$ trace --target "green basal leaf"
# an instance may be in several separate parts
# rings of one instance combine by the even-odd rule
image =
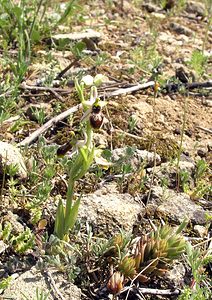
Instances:
[[[81,198],[81,195],[75,202],[72,207],[69,214],[65,220],[65,224],[64,228],[65,228],[64,230],[65,234],[69,232],[68,231],[72,229],[73,228],[77,218],[78,214],[79,207]]]
[[[177,234],[181,233],[183,229],[187,226],[189,220],[185,218],[181,224],[179,226],[176,231],[176,235]]]
[[[61,199],[60,198],[56,214],[55,225],[54,232],[57,237],[61,239],[63,238],[64,232],[64,228],[65,222],[64,217],[65,219],[64,214],[64,207]]]

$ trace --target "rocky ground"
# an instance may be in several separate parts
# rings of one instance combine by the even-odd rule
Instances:
[[[211,219],[212,215],[211,188],[211,123],[212,101],[211,92],[212,84],[210,76],[212,72],[211,55],[211,1],[174,1],[173,7],[169,8],[170,1],[125,1],[89,1],[85,3],[81,1],[71,17],[52,31],[50,36],[46,30],[43,38],[32,45],[32,58],[24,77],[18,84],[15,97],[12,83],[17,79],[11,65],[7,66],[3,46],[1,53],[1,107],[9,114],[0,122],[0,174],[1,182],[0,205],[0,290],[2,299],[129,299],[210,299],[211,253]],[[59,199],[65,199],[67,188],[67,156],[61,160],[55,155],[58,147],[70,140],[70,131],[80,131],[81,110],[76,106],[79,102],[74,86],[74,79],[88,74],[94,76],[99,73],[106,75],[108,79],[98,90],[100,96],[107,101],[107,107],[103,109],[105,120],[100,130],[94,133],[95,143],[109,163],[104,169],[94,164],[84,178],[77,182],[75,193],[82,196],[77,222],[67,241],[61,244],[53,234],[56,207]],[[186,252],[161,274],[150,273],[148,282],[125,279],[123,288],[119,294],[113,295],[107,284],[111,275],[111,265],[118,270],[117,258],[110,248],[114,246],[114,238],[123,230],[124,241],[129,234],[132,242],[166,223],[175,228],[185,221],[189,222],[183,232],[184,238],[196,249],[200,264],[195,270],[193,261],[198,261],[194,254]],[[18,58],[17,41],[8,50],[7,57]],[[120,256],[133,252],[133,245],[127,244],[120,248]],[[50,120],[72,107],[73,111],[58,120]],[[47,7],[46,15],[55,13],[53,7]],[[150,88],[138,87],[145,82],[150,82]],[[43,129],[33,138],[39,128]],[[10,81],[11,87],[4,89]],[[12,104],[4,107],[6,102]],[[49,126],[41,127],[48,122]]]

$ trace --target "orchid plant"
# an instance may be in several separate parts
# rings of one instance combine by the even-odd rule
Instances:
[[[97,87],[108,78],[98,73],[94,78],[90,75],[84,76],[80,82],[76,78],[75,83],[75,87],[81,102],[83,110],[83,115],[81,121],[83,124],[83,128],[84,140],[76,140],[73,148],[71,157],[72,161],[68,174],[68,185],[65,207],[61,199],[59,202],[56,214],[54,233],[59,239],[67,239],[69,231],[72,229],[77,219],[81,196],[74,200],[74,186],[76,181],[83,177],[88,170],[94,159],[95,153],[95,146],[93,142],[93,130],[98,129],[102,126],[104,117],[102,113],[102,107],[106,105],[106,101],[101,101],[98,97]],[[85,87],[90,87],[90,98],[87,100],[85,96]]]

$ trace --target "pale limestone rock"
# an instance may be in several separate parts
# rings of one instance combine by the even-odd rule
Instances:
[[[16,175],[23,179],[23,180],[27,178],[27,170],[25,165],[24,160],[21,153],[20,153],[19,149],[12,145],[7,143],[8,142],[1,142],[0,140],[0,175],[4,173],[4,168],[5,164],[7,166],[16,165],[17,167],[17,173]]]

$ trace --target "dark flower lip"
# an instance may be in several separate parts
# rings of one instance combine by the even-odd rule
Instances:
[[[97,129],[98,129],[102,126],[104,117],[102,113],[92,113],[90,116],[90,123],[92,127],[92,128]]]
[[[70,142],[66,143],[65,145],[63,145],[57,149],[57,156],[61,157],[59,156],[64,156],[66,153],[72,149],[72,146]]]

